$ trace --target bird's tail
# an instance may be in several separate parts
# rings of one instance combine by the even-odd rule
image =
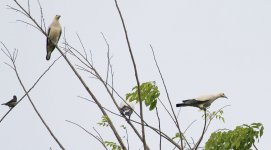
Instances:
[[[47,52],[46,59],[47,61],[50,60],[51,55],[50,51],[48,54]]]
[[[2,103],[4,104],[0,104],[2,105],[6,105],[6,103]]]
[[[180,104],[176,104],[176,107],[180,107],[191,106],[191,105],[183,103],[178,103]]]

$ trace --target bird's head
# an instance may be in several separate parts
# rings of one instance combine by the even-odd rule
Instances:
[[[13,97],[14,100],[17,100],[17,98],[15,94]]]
[[[219,93],[219,97],[228,99],[226,95],[223,93]]]
[[[57,15],[56,14],[55,19],[60,20],[58,19],[62,16],[59,15]]]

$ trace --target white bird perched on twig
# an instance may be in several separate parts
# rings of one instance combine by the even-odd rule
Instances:
[[[133,113],[135,105],[133,102],[125,101],[123,101],[121,102],[119,108],[120,106],[120,110],[122,114],[127,116],[129,119],[129,121],[132,113]]]
[[[7,102],[2,104],[3,105],[10,106],[8,107],[13,108],[17,103],[17,96],[16,98],[15,94],[11,100]]]
[[[55,47],[57,44],[61,35],[62,31],[61,25],[60,25],[59,21],[60,15],[56,15],[53,20],[51,24],[48,29],[47,46],[47,51],[46,60],[49,60],[51,56],[51,54],[55,48]]]
[[[204,110],[210,106],[216,99],[221,98],[227,98],[224,93],[220,93],[216,94],[203,96],[196,98],[193,99],[183,100],[183,103],[176,104],[176,107],[183,107],[188,106],[197,107]]]

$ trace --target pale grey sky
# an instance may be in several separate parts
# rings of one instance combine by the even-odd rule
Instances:
[[[226,122],[214,121],[205,137],[204,142],[208,139],[211,132],[221,128],[233,129],[236,125],[249,124],[260,121],[265,127],[264,134],[257,145],[260,150],[269,149],[270,129],[271,123],[269,118],[270,108],[269,96],[271,89],[271,71],[270,67],[271,61],[271,1],[261,0],[223,0],[219,1],[211,0],[200,1],[196,0],[166,0],[139,0],[133,1],[119,0],[119,4],[124,16],[138,68],[141,82],[156,81],[161,91],[161,99],[165,101],[165,94],[149,48],[149,44],[153,45],[173,103],[177,103],[184,99],[223,91],[230,99],[216,101],[209,110],[214,111],[225,105],[232,105],[225,109],[224,115]],[[68,41],[77,48],[81,48],[75,33],[78,32],[87,49],[92,49],[95,65],[104,77],[106,72],[106,46],[100,33],[103,32],[107,37],[113,57],[112,61],[115,74],[115,88],[124,96],[136,84],[133,69],[120,20],[113,0],[70,1],[62,0],[41,0],[47,27],[57,13],[61,15],[60,22],[66,30],[66,36]],[[80,99],[76,96],[87,96],[87,94],[64,60],[60,60],[47,74],[30,94],[42,115],[59,139],[67,149],[75,150],[94,149],[103,149],[100,144],[77,127],[65,122],[65,120],[75,121],[91,131],[93,126],[97,128],[106,140],[116,141],[110,129],[96,126],[102,115],[95,105]],[[29,88],[52,61],[59,56],[59,52],[54,51],[50,61],[46,62],[45,37],[40,33],[31,27],[15,21],[19,19],[25,20],[24,16],[7,9],[6,5],[15,6],[12,0],[1,0],[0,5],[1,22],[0,39],[9,49],[19,48],[17,67],[25,85]],[[0,149],[9,150],[32,150],[36,149],[47,150],[51,147],[55,150],[60,149],[41,123],[27,99],[24,99],[7,117],[0,125]],[[0,103],[12,98],[13,93],[20,97],[24,94],[13,71],[1,62],[9,60],[0,52],[0,94]],[[204,123],[201,118],[202,113],[193,108],[184,108],[181,112],[180,123],[183,130],[194,120],[198,120],[190,129],[186,136],[197,139]],[[114,106],[98,82],[83,74],[90,87],[101,101],[108,107]],[[161,109],[162,129],[170,135],[174,135],[177,131],[169,120],[168,115]],[[158,149],[158,137],[148,130],[147,140],[152,149]],[[141,144],[135,135],[131,133],[130,137],[132,150],[141,148]],[[157,125],[157,119],[154,112],[146,112],[146,120],[153,125]],[[31,0],[31,11],[33,16],[39,18],[39,9],[35,0]],[[113,117],[117,127],[123,124],[127,126],[123,120]],[[8,108],[1,106],[0,115],[4,115]],[[163,149],[168,149],[168,143],[163,143]],[[63,35],[59,42],[60,46],[63,42]],[[26,6],[26,1],[20,0]],[[126,135],[123,130],[121,135]],[[139,106],[135,109],[139,112]]]

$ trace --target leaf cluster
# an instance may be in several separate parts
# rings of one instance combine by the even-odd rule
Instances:
[[[118,145],[114,142],[108,141],[104,141],[104,144],[108,147],[109,147],[113,150],[121,150],[121,146]]]
[[[208,119],[211,120],[214,118],[215,118],[224,122],[225,124],[225,118],[224,120],[223,113],[224,113],[223,109],[222,109],[215,111],[211,112],[207,111],[206,114]],[[204,117],[204,116],[205,115],[201,116]]]
[[[106,116],[102,116],[102,120],[100,122],[96,123],[101,126],[108,127],[109,126],[109,122],[108,122],[109,120],[108,116],[104,115]]]
[[[142,101],[144,101],[146,106],[150,108],[149,109],[151,112],[155,107],[156,109],[157,100],[160,95],[160,92],[154,81],[152,82],[146,82],[141,84],[139,88],[140,89],[141,97]],[[136,101],[137,104],[139,102],[138,91],[138,87],[136,86],[132,88],[132,92],[126,94],[126,100],[127,100],[131,101],[129,102]]]
[[[236,150],[247,150],[251,148],[255,141],[255,140],[259,141],[259,139],[263,134],[264,126],[260,123],[253,123],[250,125],[246,125],[246,124],[239,126],[237,126],[234,130],[224,131],[219,131],[212,133],[209,139],[206,143],[205,148],[207,150],[231,150],[229,149]]]

